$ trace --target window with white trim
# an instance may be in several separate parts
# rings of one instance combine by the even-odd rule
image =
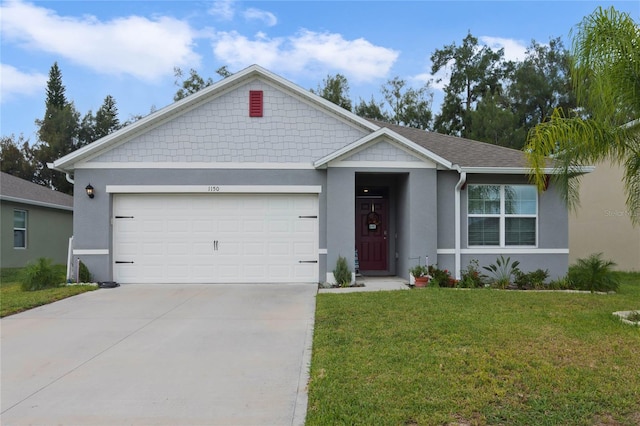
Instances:
[[[515,246],[537,246],[537,224],[538,208],[537,191],[534,185],[468,185],[468,246],[496,246],[500,247]]]
[[[14,212],[14,231],[14,242],[13,247],[23,249],[27,247],[27,211],[15,209]]]

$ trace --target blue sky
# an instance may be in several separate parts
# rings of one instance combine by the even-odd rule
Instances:
[[[369,100],[372,95],[381,100],[380,87],[389,79],[399,76],[417,88],[432,79],[430,57],[434,50],[454,42],[459,45],[469,31],[483,43],[496,48],[504,47],[507,59],[521,59],[532,39],[545,44],[552,38],[561,37],[568,47],[570,30],[598,6],[612,6],[629,13],[637,22],[640,15],[640,1],[595,2],[589,1],[281,1],[37,1],[2,0],[0,8],[0,93],[1,135],[22,134],[34,144],[37,139],[34,121],[43,117],[46,83],[50,67],[57,61],[62,73],[68,99],[73,101],[81,115],[98,109],[108,94],[116,99],[121,122],[136,114],[147,115],[152,108],[159,109],[171,103],[177,88],[174,84],[173,68],[196,69],[200,75],[218,80],[215,70],[224,65],[234,72],[256,63],[307,89],[316,88],[328,74],[342,73],[349,81],[351,98]],[[439,108],[446,76],[444,71],[442,84],[433,84],[435,113]]]

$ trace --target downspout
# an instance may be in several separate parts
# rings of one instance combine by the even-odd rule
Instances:
[[[65,172],[65,176],[66,180],[71,184],[74,185],[75,183],[74,179],[72,178],[69,172]],[[55,168],[54,163],[47,163],[47,167],[52,170],[55,170],[62,171],[64,170],[57,169]]]
[[[461,278],[461,189],[466,183],[466,172],[461,170],[460,166],[454,165],[455,169],[459,172],[460,178],[455,187],[454,217],[454,260],[454,265],[455,279],[460,280]]]
[[[71,279],[73,267],[73,234],[69,239],[68,251],[67,266],[66,274],[67,282],[71,282]],[[74,179],[71,176],[69,172],[65,172],[65,178],[70,184],[74,185],[75,183]],[[55,170],[54,163],[47,163],[47,167],[51,169],[51,170]],[[76,273],[75,278],[78,283],[78,276]]]

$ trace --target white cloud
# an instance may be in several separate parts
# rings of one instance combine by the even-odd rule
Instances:
[[[233,67],[245,67],[252,64],[258,64],[266,68],[272,69],[279,61],[279,50],[282,43],[282,39],[276,39],[270,40],[260,33],[255,40],[250,40],[246,37],[235,32],[222,32],[218,34],[217,39],[214,43],[213,51],[215,56],[222,59],[222,62],[228,64]]]
[[[25,73],[10,65],[4,64],[0,64],[0,103],[16,96],[22,97],[37,94],[42,94],[48,79],[48,75],[40,73]]]
[[[243,12],[243,16],[248,20],[259,20],[264,22],[269,27],[277,25],[277,18],[273,13],[253,8],[249,8]]]
[[[320,33],[302,29],[298,34],[285,38],[270,38],[261,32],[252,40],[236,32],[221,32],[214,41],[213,50],[216,57],[222,62],[235,67],[245,67],[255,63],[277,72],[313,72],[317,70],[317,74],[326,74],[327,71],[345,74],[348,78],[358,82],[368,82],[386,76],[400,54],[396,50],[374,45],[365,39],[345,40],[339,33]]]
[[[2,29],[1,33],[6,42],[14,42],[26,48],[46,52],[64,57],[76,63],[101,73],[114,74],[128,74],[143,80],[155,80],[166,75],[171,75],[174,66],[197,67],[201,57],[194,52],[193,47],[196,32],[185,22],[169,17],[157,17],[151,20],[141,16],[129,16],[103,22],[92,16],[77,17],[61,16],[54,11],[27,3],[13,1],[4,4],[0,9]]]
[[[223,20],[230,21],[234,18],[235,12],[234,4],[234,0],[219,0],[214,2],[212,6],[209,8],[208,13],[213,16]]]
[[[504,56],[507,61],[521,61],[525,59],[527,47],[519,40],[505,38],[486,36],[482,36],[478,38],[481,41],[493,50],[504,48]]]

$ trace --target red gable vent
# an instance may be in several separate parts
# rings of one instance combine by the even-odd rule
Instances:
[[[263,91],[253,91],[253,90],[249,92],[249,117],[263,117]]]

